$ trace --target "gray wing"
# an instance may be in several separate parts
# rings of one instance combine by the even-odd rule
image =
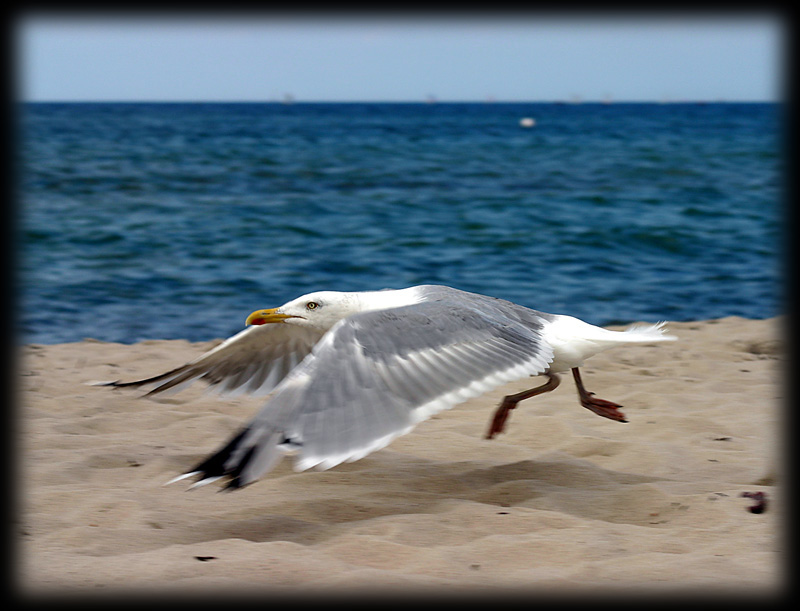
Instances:
[[[258,395],[267,394],[277,386],[293,368],[297,366],[320,338],[321,334],[301,327],[285,324],[267,324],[248,327],[187,364],[154,377],[128,382],[115,381],[102,384],[117,387],[139,387],[157,385],[146,394],[153,395],[201,379],[222,393],[244,392]]]
[[[285,449],[297,450],[296,471],[316,466],[325,470],[343,461],[354,461],[382,447],[433,414],[510,381],[543,372],[553,357],[551,347],[541,339],[538,326],[530,327],[503,315],[501,311],[492,307],[489,314],[477,308],[445,301],[426,302],[394,309],[358,314],[339,322],[320,341],[309,356],[287,376],[258,415],[221,450],[183,476],[202,475],[198,485],[222,477],[229,477],[228,488],[236,488],[253,482],[266,472]]]

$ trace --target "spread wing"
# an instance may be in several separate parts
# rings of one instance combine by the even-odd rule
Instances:
[[[267,394],[286,377],[288,373],[302,361],[322,335],[316,332],[289,324],[267,324],[248,327],[187,364],[159,375],[140,380],[126,382],[116,381],[101,384],[116,387],[140,387],[156,385],[146,395],[153,395],[201,379],[222,393],[246,392],[252,394]]]
[[[433,301],[381,311],[356,314],[337,323],[314,348],[312,353],[280,384],[259,414],[218,452],[178,479],[199,474],[197,485],[225,477],[231,489],[256,481],[287,450],[297,451],[296,470],[312,467],[327,469],[343,461],[354,461],[386,445],[394,438],[410,431],[416,424],[434,414],[512,380],[543,372],[553,357],[551,348],[539,335],[540,325],[527,325],[504,315],[501,311],[479,309],[466,305]]]

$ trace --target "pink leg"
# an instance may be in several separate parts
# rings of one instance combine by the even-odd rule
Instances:
[[[495,434],[502,432],[510,410],[515,408],[518,402],[546,392],[552,391],[559,385],[560,381],[557,375],[547,373],[548,382],[538,387],[531,389],[512,395],[506,396],[496,410],[486,436],[487,439],[492,439]]]
[[[572,368],[573,376],[576,384],[581,405],[600,416],[621,422],[628,422],[623,413],[619,411],[621,405],[608,401],[594,397],[594,393],[588,391],[584,388],[578,368]]]

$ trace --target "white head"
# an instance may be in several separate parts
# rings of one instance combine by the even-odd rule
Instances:
[[[324,333],[340,320],[363,310],[357,293],[329,291],[320,291],[301,296],[277,308],[258,310],[249,315],[246,322],[247,325],[258,325],[272,323],[283,323],[296,325],[317,330]]]

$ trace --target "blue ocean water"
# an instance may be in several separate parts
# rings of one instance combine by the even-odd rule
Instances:
[[[129,343],[150,338],[183,338],[198,342],[239,332],[251,310],[275,306],[313,289],[366,290],[434,282],[504,298],[541,310],[574,315],[598,325],[643,320],[693,320],[735,315],[762,319],[780,313],[782,305],[783,196],[780,104],[359,104],[35,104],[19,107],[19,199],[16,279],[18,338],[22,343],[57,343],[92,338]],[[520,127],[521,117],[535,118],[535,127]]]

